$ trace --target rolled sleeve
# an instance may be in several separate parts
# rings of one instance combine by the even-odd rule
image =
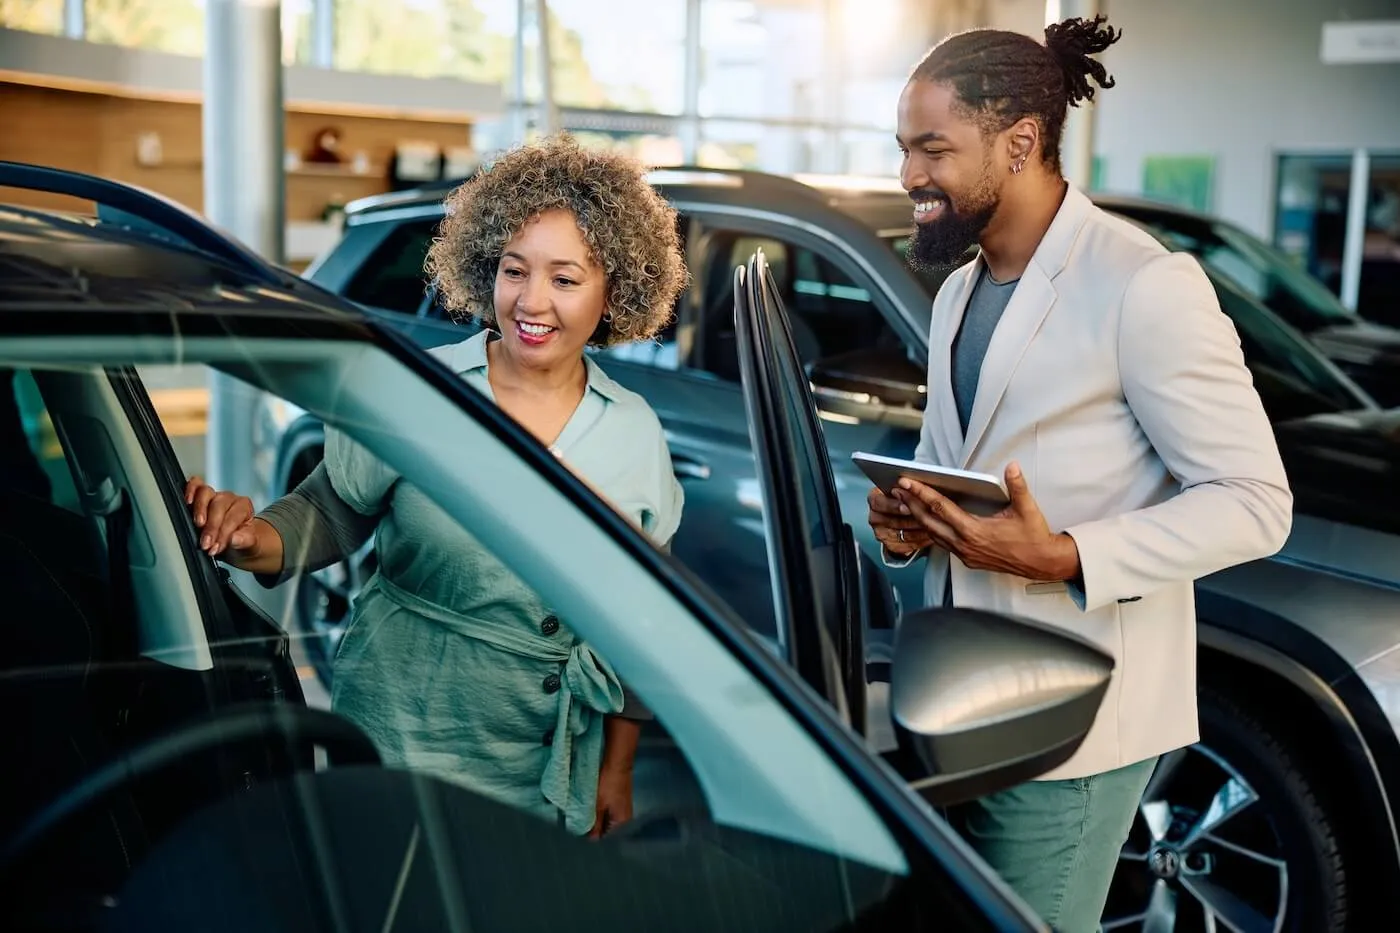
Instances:
[[[339,430],[326,427],[324,463],[330,484],[341,500],[363,515],[372,515],[381,512],[390,491],[400,476],[361,445],[352,440]]]

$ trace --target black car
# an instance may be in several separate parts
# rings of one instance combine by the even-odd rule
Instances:
[[[660,551],[519,426],[393,325],[256,259],[183,210],[127,187],[68,173],[0,162],[0,183],[97,200],[95,219],[0,205],[0,564],[5,604],[0,680],[8,714],[0,736],[0,927],[8,931],[552,931],[564,929],[822,933],[871,930],[1045,931],[937,817],[934,807],[1010,785],[1065,760],[1089,728],[1110,678],[1113,660],[1074,639],[989,613],[943,610],[906,614],[894,669],[865,664],[866,629],[893,624],[889,586],[856,545],[841,515],[816,416],[771,275],[760,254],[731,270],[737,352],[774,562],[773,614],[785,635],[777,657],[680,562]],[[657,715],[638,755],[635,819],[595,842],[436,777],[382,764],[379,752],[350,720],[306,705],[285,633],[245,595],[249,582],[204,555],[182,496],[185,476],[143,383],[173,366],[221,374],[317,415],[378,455],[564,615]],[[869,751],[863,711],[875,695],[874,670],[904,725],[888,762]],[[423,657],[423,677],[448,690],[434,657]],[[984,687],[985,709],[961,687],[968,677]],[[1078,687],[1067,692],[1051,674],[1071,669]]]
[[[1123,197],[1096,195],[1098,206],[1142,224],[1170,248],[1191,253],[1208,269],[1246,292],[1308,338],[1326,355],[1384,407],[1400,407],[1400,330],[1392,324],[1366,319],[1347,309],[1331,291],[1273,247],[1235,225],[1210,216],[1159,203]]]
[[[1387,660],[1400,641],[1400,436],[1396,421],[1309,340],[1227,277],[1206,266],[1225,313],[1231,317],[1280,445],[1295,493],[1294,533],[1281,554],[1197,582],[1203,741],[1164,763],[1125,854],[1105,922],[1113,929],[1201,929],[1207,918],[1239,929],[1334,930],[1400,878],[1400,847],[1392,821],[1372,819],[1400,795],[1400,668]],[[904,193],[842,177],[794,179],[741,171],[665,168],[651,180],[678,210],[693,285],[678,303],[674,324],[653,343],[606,350],[599,359],[613,378],[647,398],[661,417],[687,498],[686,526],[674,553],[744,617],[773,652],[783,652],[784,632],[773,616],[761,487],[744,405],[731,270],[759,248],[764,253],[817,406],[843,516],[869,558],[879,553],[864,519],[868,482],[848,458],[856,449],[905,458],[913,453],[922,412],[931,303],[943,275],[913,273],[903,258],[912,230],[910,201]],[[423,276],[423,255],[442,214],[443,187],[372,198],[350,205],[343,240],[307,272],[308,278],[391,319],[426,346],[462,339],[464,325],[444,319]],[[281,495],[320,459],[321,434],[315,415],[278,408],[265,416],[264,496]],[[373,554],[337,566],[301,592],[301,628],[333,646],[358,580],[373,569]],[[886,571],[903,606],[922,605],[921,570]],[[1199,830],[1229,798],[1242,802],[1219,835]],[[890,633],[875,628],[869,640],[872,664],[888,661]],[[869,731],[877,749],[894,740],[876,710]],[[1209,878],[1157,871],[1156,865],[1204,865]],[[1167,837],[1153,835],[1161,812],[1176,814]]]

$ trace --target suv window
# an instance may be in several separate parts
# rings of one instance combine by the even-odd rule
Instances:
[[[439,220],[434,218],[398,224],[371,254],[346,285],[344,296],[353,301],[373,307],[414,315],[422,304],[427,285],[424,263]]]
[[[30,371],[0,368],[0,483],[7,492],[16,492],[82,514],[77,492],[65,461],[60,441]]]
[[[787,314],[797,352],[805,367],[826,358],[856,350],[882,348],[899,350],[903,345],[875,303],[868,289],[851,278],[826,256],[808,248],[771,237],[728,231],[717,232],[706,257],[704,306],[699,367],[729,381],[740,381],[734,334],[732,277],[735,266],[745,263],[755,250],[762,249],[768,262],[772,280]]]
[[[1323,356],[1303,338],[1286,326],[1257,302],[1216,277],[1214,282],[1222,310],[1232,319],[1241,341],[1242,350],[1267,414],[1273,424],[1312,415],[1368,408],[1368,399],[1339,377]]]
[[[671,319],[662,330],[651,340],[634,342],[608,348],[599,352],[606,358],[638,363],[662,369],[671,370],[678,368],[680,355],[678,329],[681,307],[687,299],[687,293],[683,291],[678,297]],[[680,241],[679,247],[683,256],[686,255],[688,219],[685,215],[677,215],[677,228]]]

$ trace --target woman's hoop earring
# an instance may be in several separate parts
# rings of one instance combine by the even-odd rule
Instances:
[[[602,318],[603,322],[607,323],[611,323],[613,320],[613,313],[610,309],[603,314]]]

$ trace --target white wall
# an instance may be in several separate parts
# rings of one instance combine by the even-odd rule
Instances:
[[[1104,0],[1101,8],[1125,36],[1102,57],[1118,84],[1098,98],[1095,150],[1106,162],[1107,189],[1124,193],[1140,193],[1143,158],[1150,155],[1213,155],[1216,159],[1213,211],[1266,237],[1271,236],[1277,155],[1296,152],[1343,152],[1360,147],[1400,154],[1400,64],[1325,65],[1320,62],[1321,28],[1326,21],[1400,19],[1399,0]],[[990,25],[1043,37],[1045,0],[989,0]]]

